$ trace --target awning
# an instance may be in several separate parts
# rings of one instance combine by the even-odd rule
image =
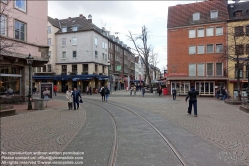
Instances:
[[[40,79],[43,80],[41,79],[46,80],[50,80],[54,78],[51,76],[35,76],[37,75],[31,77],[34,79]]]
[[[99,80],[108,80],[109,79],[108,76],[97,76],[95,77]]]

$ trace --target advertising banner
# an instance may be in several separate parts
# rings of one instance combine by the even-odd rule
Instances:
[[[48,95],[49,93],[48,97],[51,98],[53,97],[53,83],[40,83],[40,92],[39,90],[40,94],[40,95],[42,99],[44,98],[43,93],[45,91],[47,91]]]

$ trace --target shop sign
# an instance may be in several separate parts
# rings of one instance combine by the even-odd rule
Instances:
[[[187,76],[187,73],[171,73],[166,76]]]

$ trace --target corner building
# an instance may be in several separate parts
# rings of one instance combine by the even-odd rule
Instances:
[[[167,49],[168,53],[167,62],[168,67],[167,80],[168,91],[172,93],[172,88],[176,88],[178,95],[186,95],[192,85],[200,92],[200,95],[207,96],[215,96],[215,91],[218,86],[222,86],[226,87],[228,78],[227,77],[227,61],[221,61],[219,57],[223,54],[223,50],[226,46],[226,21],[228,18],[227,1],[223,0],[218,1],[207,1],[182,5],[172,6],[168,8],[168,22],[167,27],[168,39],[167,43],[168,43]]]

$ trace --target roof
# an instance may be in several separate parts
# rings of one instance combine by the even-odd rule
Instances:
[[[195,25],[207,23],[212,23],[224,21],[228,20],[227,0],[218,0],[216,1],[207,1],[194,3],[181,5],[173,6],[169,7],[168,10],[168,22],[167,27],[169,28],[185,26],[191,25]],[[210,11],[212,11],[213,10],[217,10],[218,12],[218,18],[212,19],[210,17]],[[200,20],[196,21],[193,21],[193,14],[195,13],[200,13]]]
[[[249,1],[244,2],[236,3],[228,4],[228,6],[229,20],[247,19],[249,19]],[[239,17],[236,17],[236,11],[241,11],[242,13],[243,14]]]
[[[60,28],[59,21],[58,19],[54,19],[48,16],[48,22],[52,25],[58,28]]]

